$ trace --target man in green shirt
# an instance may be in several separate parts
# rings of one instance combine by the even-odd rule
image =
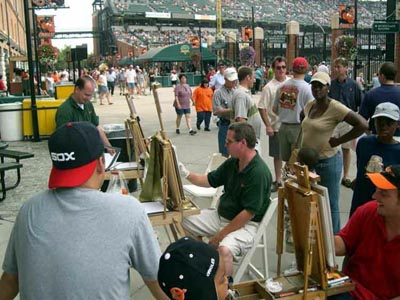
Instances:
[[[58,109],[56,113],[56,127],[58,128],[64,124],[70,122],[77,122],[86,121],[91,123],[97,128],[105,146],[107,148],[112,149],[108,152],[113,152],[111,145],[107,137],[102,128],[99,124],[99,117],[97,116],[92,103],[89,101],[92,99],[95,89],[96,84],[92,77],[88,76],[82,76],[76,81],[75,86],[74,92],[65,101]]]
[[[259,223],[262,219],[270,203],[272,176],[270,170],[254,148],[257,140],[253,127],[246,122],[230,124],[226,140],[226,145],[231,158],[227,159],[220,167],[206,175],[191,173],[180,163],[180,171],[191,183],[203,187],[213,187],[224,186],[224,192],[220,199],[218,209],[203,209],[199,215],[195,215],[185,218],[182,224],[187,234],[198,238],[208,236],[210,245],[218,249],[225,264],[225,274],[230,277],[233,273],[233,261],[243,255],[251,248]]]

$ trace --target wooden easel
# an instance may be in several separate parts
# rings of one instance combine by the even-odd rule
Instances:
[[[143,186],[144,168],[141,163],[141,154],[144,154],[145,158],[149,156],[149,153],[147,145],[147,139],[145,139],[140,123],[140,119],[137,115],[135,106],[133,101],[129,98],[129,94],[124,94],[130,111],[130,118],[125,120],[125,131],[126,145],[129,162],[136,162],[136,165],[132,169],[119,171],[123,174],[124,179],[139,179],[141,186]],[[110,172],[106,172],[106,179],[110,179]],[[135,158],[132,157],[132,149],[135,151],[133,151]]]
[[[150,220],[155,227],[161,225],[170,227],[176,241],[180,236],[185,236],[181,223],[184,217],[195,214],[199,214],[199,208],[187,198],[186,200],[178,168],[178,163],[176,159],[176,154],[171,142],[167,137],[165,132],[161,114],[162,112],[157,90],[158,85],[153,85],[153,94],[161,130],[155,136],[162,149],[161,162],[162,160],[162,177],[163,179],[162,194],[164,208],[164,212],[161,214],[156,214],[149,216]]]
[[[279,189],[278,198],[278,223],[277,246],[278,261],[277,272],[278,278],[281,277],[281,258],[283,250],[284,220],[284,201],[287,200],[291,223],[295,253],[298,269],[302,271],[304,279],[303,294],[287,298],[290,299],[314,299],[316,295],[307,291],[310,277],[317,282],[325,295],[324,296],[332,295],[354,290],[354,284],[350,283],[339,287],[328,287],[327,273],[331,271],[337,271],[327,266],[326,259],[323,236],[322,223],[319,204],[320,194],[314,189],[311,183],[315,183],[319,180],[319,176],[309,172],[307,166],[302,166],[297,163],[294,166],[296,179],[290,179],[286,180],[284,186]]]

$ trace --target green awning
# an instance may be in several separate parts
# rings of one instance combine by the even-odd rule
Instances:
[[[200,48],[194,48],[189,44],[176,44],[173,45],[157,48],[150,49],[150,50],[136,58],[136,63],[155,62],[178,62],[189,61],[193,60],[193,56],[196,52],[200,54]],[[201,48],[202,61],[213,61],[217,60],[217,55],[210,51],[206,48]]]

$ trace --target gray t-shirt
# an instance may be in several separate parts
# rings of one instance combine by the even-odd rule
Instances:
[[[18,274],[20,299],[44,300],[65,299],[130,299],[130,288],[129,267],[136,269],[145,280],[157,280],[158,262],[161,253],[149,220],[139,202],[132,197],[115,194],[108,194],[90,189],[73,188],[49,190],[37,194],[24,204],[19,213],[10,238],[3,265],[4,271],[11,274]]]
[[[214,92],[213,97],[213,111],[214,113],[219,111],[223,109],[231,109],[232,107],[232,101],[233,89],[229,89],[224,86],[222,86],[222,87]],[[227,115],[223,117],[221,118],[223,119],[229,120],[232,118]]]
[[[281,122],[283,123],[300,124],[300,113],[304,108],[306,103],[314,99],[311,90],[311,85],[302,79],[294,79],[292,78],[287,81],[278,87],[275,98],[274,105],[273,107],[278,109],[278,115]]]
[[[254,128],[257,138],[260,139],[261,127],[262,121],[256,104],[252,101],[251,91],[239,85],[239,87],[234,91],[232,99],[232,105],[234,112],[234,118],[242,118],[247,119],[247,122]]]

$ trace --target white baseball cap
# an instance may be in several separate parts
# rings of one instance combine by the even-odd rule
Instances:
[[[396,121],[399,121],[400,117],[400,111],[398,106],[397,105],[390,102],[386,102],[379,104],[376,108],[373,116],[371,117],[373,118],[382,117],[386,117]]]
[[[223,74],[225,79],[227,79],[229,81],[233,81],[238,80],[238,74],[235,68],[231,67],[225,70]]]
[[[310,83],[315,82],[319,82],[324,85],[330,85],[331,83],[330,76],[325,72],[316,72],[312,77],[310,81]]]

